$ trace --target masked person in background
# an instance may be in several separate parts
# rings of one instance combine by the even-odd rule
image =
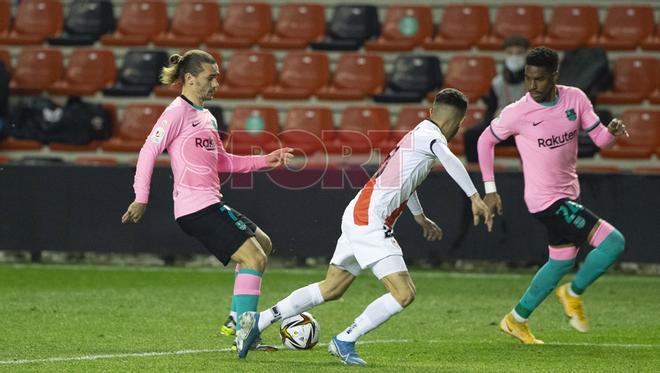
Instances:
[[[493,79],[489,95],[482,98],[487,107],[483,121],[476,125],[468,129],[464,133],[464,142],[465,154],[468,162],[478,162],[477,149],[477,141],[482,132],[499,113],[501,109],[519,99],[525,94],[524,85],[524,74],[525,58],[531,42],[526,38],[521,36],[510,36],[504,40],[503,46],[506,54],[504,61],[504,65],[500,74],[496,75]],[[503,145],[514,145],[513,139],[499,143]]]

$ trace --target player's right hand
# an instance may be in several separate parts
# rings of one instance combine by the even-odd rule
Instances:
[[[489,233],[492,229],[493,219],[493,215],[488,207],[481,198],[477,192],[474,195],[470,197],[472,204],[473,221],[475,226],[479,224],[480,218],[482,215]]]
[[[131,223],[137,223],[143,216],[145,212],[147,205],[136,201],[133,201],[129,206],[125,213],[122,217],[122,224]]]
[[[489,193],[484,195],[483,201],[488,207],[490,214],[494,217],[496,211],[499,216],[503,215],[503,210],[501,198],[497,192],[492,192],[494,193]]]

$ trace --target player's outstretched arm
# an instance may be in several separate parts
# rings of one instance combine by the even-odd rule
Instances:
[[[266,155],[266,165],[269,167],[276,167],[287,164],[290,159],[293,158],[293,148],[281,148],[274,151]]]
[[[129,206],[125,213],[122,217],[122,224],[131,223],[137,223],[143,216],[146,210],[147,204],[134,201]]]
[[[470,197],[472,205],[473,222],[476,227],[479,223],[481,217],[483,217],[485,225],[487,226],[488,232],[492,232],[493,216],[488,207],[481,198],[477,192]]]
[[[600,148],[606,148],[614,144],[615,137],[622,136],[630,137],[626,129],[625,123],[619,119],[614,118],[606,127],[600,124],[599,124],[592,128],[587,130],[589,135],[595,144]]]

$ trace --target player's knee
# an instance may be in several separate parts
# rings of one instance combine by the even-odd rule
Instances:
[[[415,299],[416,295],[416,291],[413,285],[404,289],[399,290],[392,294],[398,303],[404,308],[411,304]]]
[[[267,256],[260,250],[256,250],[240,264],[242,268],[254,269],[260,272],[265,271],[267,263]]]
[[[331,286],[333,287],[327,286],[323,286],[325,282],[321,282],[320,286],[322,295],[324,300],[327,301],[333,301],[338,299],[342,297],[345,291],[345,289],[341,287]]]

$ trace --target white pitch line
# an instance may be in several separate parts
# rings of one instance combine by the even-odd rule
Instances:
[[[231,352],[230,348],[222,349],[200,349],[196,350],[190,349],[174,351],[132,353],[110,354],[106,354],[75,356],[69,356],[53,357],[37,359],[5,360],[0,360],[0,365],[21,365],[39,363],[66,362],[67,361],[89,361],[103,359],[142,357],[165,356],[184,355],[193,354],[223,352]],[[638,348],[660,348],[660,344],[644,344],[590,343],[562,343],[546,343],[546,346],[571,346],[594,347]],[[389,339],[385,340],[373,340],[359,341],[358,344],[379,344],[402,343],[410,343],[415,342],[424,343],[450,343],[455,344],[455,341],[431,340],[422,341],[424,340],[415,341],[407,339]],[[319,343],[318,346],[327,346],[327,343]],[[285,346],[277,346],[281,349]]]

